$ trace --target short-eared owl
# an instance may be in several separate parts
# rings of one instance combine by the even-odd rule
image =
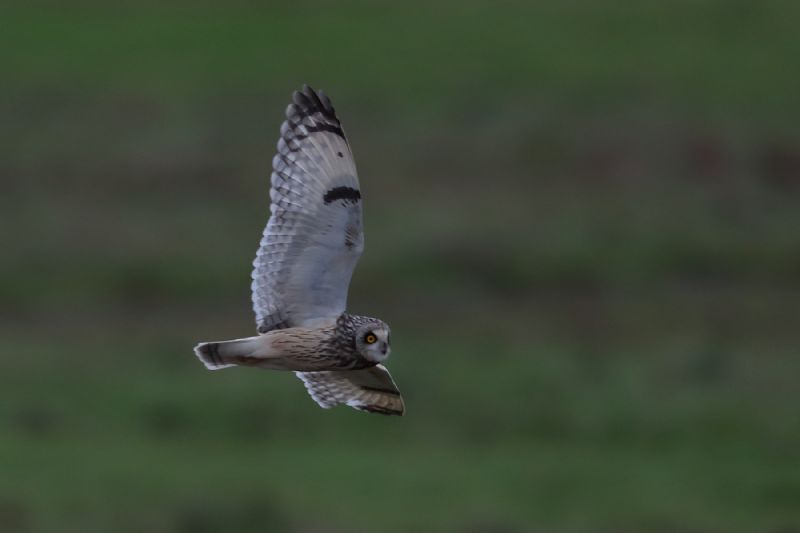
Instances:
[[[347,314],[345,310],[349,282],[363,248],[361,193],[351,149],[329,98],[324,93],[305,86],[293,94],[293,102],[287,107],[271,175],[271,214],[254,261],[252,297],[259,336],[235,340],[203,343],[196,346],[195,353],[208,368],[214,370],[239,365],[295,372],[315,401],[325,409],[342,403],[360,410],[384,414],[403,415],[403,400],[387,369],[381,364],[390,355],[390,332],[387,324],[378,319]]]

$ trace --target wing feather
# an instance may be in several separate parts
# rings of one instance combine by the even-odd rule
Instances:
[[[342,371],[296,372],[314,401],[324,408],[330,408],[336,405],[344,404],[359,410],[389,415],[403,415],[405,411],[403,400],[399,391],[387,369],[382,365],[377,365],[366,369]]]
[[[271,179],[271,214],[254,261],[252,297],[258,330],[262,334],[276,328],[319,325],[333,322],[346,308],[347,292],[352,273],[363,249],[362,214],[360,188],[352,153],[339,120],[327,96],[304,85],[303,90],[293,93],[293,103],[286,108],[286,121],[282,124]]]

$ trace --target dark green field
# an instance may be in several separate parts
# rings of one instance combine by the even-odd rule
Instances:
[[[800,43],[800,4],[792,2],[544,2],[338,3],[303,1],[267,9],[252,2],[163,4],[147,1],[136,5],[7,3],[0,15],[0,299],[0,532],[305,532],[788,533],[800,531]],[[267,216],[270,163],[289,94],[304,83],[324,88],[334,101],[356,155],[365,202],[366,250],[351,286],[349,309],[385,319],[392,326],[393,355],[388,365],[406,398],[407,417],[386,418],[342,408],[319,410],[292,375],[245,369],[208,373],[191,352],[196,341],[251,336],[255,330],[249,299],[250,265]]]

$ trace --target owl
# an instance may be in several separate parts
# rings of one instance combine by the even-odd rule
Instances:
[[[210,370],[244,366],[295,372],[313,399],[323,408],[344,404],[359,410],[388,415],[403,415],[405,409],[401,394],[383,363],[390,355],[390,328],[379,319],[345,313],[349,282],[364,245],[362,222],[362,196],[351,149],[329,97],[306,86],[293,94],[292,103],[286,108],[286,121],[282,124],[271,176],[271,213],[253,264],[251,289],[258,336],[233,340],[199,343],[193,351]]]

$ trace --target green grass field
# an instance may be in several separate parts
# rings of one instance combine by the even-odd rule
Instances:
[[[267,9],[242,0],[223,8],[209,2],[68,7],[14,2],[3,8],[0,36],[0,163],[3,257],[0,270],[0,532],[54,531],[539,532],[788,533],[800,530],[800,419],[797,415],[800,368],[800,75],[796,70],[798,4],[787,2],[642,2],[633,6],[604,2],[386,4],[301,2]],[[351,286],[350,310],[383,318],[392,325],[393,353],[389,366],[407,401],[403,419],[317,408],[293,375],[242,369],[208,373],[191,353],[196,341],[250,336],[249,269],[267,215],[269,166],[290,92],[305,83],[324,88],[335,103],[356,155],[365,201],[366,249]]]

